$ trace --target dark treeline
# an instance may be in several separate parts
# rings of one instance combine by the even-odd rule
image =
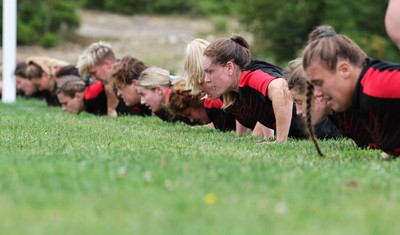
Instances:
[[[226,0],[217,1],[209,0],[200,1],[192,0],[88,0],[18,0],[18,34],[17,39],[19,45],[30,44],[37,44],[47,47],[55,46],[70,31],[80,26],[80,20],[76,10],[82,8],[114,12],[126,14],[174,14],[204,17],[219,15],[237,18],[243,27],[254,35],[253,53],[255,57],[272,59],[281,64],[296,57],[303,46],[309,33],[316,25],[327,24],[334,26],[337,31],[352,38],[371,56],[396,61],[400,59],[398,51],[394,44],[389,40],[384,27],[384,18],[387,5],[387,1],[364,0],[353,1],[341,0],[237,0],[230,1]]]

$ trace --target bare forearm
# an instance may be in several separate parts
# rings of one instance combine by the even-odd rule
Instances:
[[[288,135],[290,127],[292,115],[292,102],[288,101],[286,103],[279,101],[275,101],[277,102],[273,102],[275,118],[276,118],[276,138],[278,142],[285,141],[287,140]]]
[[[287,87],[286,81],[281,78],[278,78],[271,82],[268,89],[268,95],[272,103],[275,117],[276,121],[276,138],[278,142],[286,141],[288,136],[289,131],[292,117],[292,113],[293,103],[288,92]]]
[[[116,117],[117,116],[117,112],[116,109],[118,105],[119,101],[113,90],[111,86],[107,85],[105,85],[105,91],[107,98],[107,115],[112,117]]]

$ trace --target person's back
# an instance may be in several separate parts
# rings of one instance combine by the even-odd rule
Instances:
[[[353,102],[351,109],[356,110],[359,117],[361,118],[375,143],[384,151],[395,156],[400,156],[400,101],[400,64],[396,64],[389,62],[368,58],[364,67],[358,79],[357,85],[351,98]]]

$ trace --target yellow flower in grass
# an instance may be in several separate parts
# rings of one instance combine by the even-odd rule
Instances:
[[[204,198],[204,203],[208,205],[213,205],[217,202],[217,198],[218,199],[216,194],[212,193],[207,193]]]

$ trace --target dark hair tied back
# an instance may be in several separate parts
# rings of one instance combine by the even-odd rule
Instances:
[[[241,46],[246,48],[249,49],[249,45],[245,39],[241,36],[237,34],[233,34],[230,38],[232,41],[240,45]]]
[[[319,31],[317,38],[329,37],[337,35],[336,34],[336,32],[332,29],[323,29]]]

